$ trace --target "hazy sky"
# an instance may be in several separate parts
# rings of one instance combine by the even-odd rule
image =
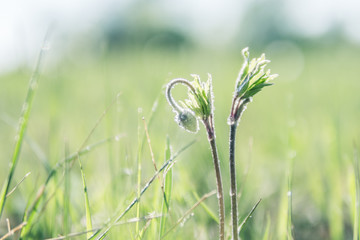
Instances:
[[[0,0],[0,73],[13,69],[22,61],[27,60],[34,61],[34,56],[38,51],[46,30],[51,22],[55,21],[59,29],[71,35],[96,27],[100,21],[105,19],[113,9],[122,9],[135,0],[23,0]],[[191,0],[176,1],[166,0],[147,0],[153,11],[157,14],[176,20],[188,26],[189,29],[203,40],[210,36],[222,41],[227,41],[235,36],[237,25],[231,23],[243,21],[243,16],[250,4],[267,2],[264,0],[257,1],[249,0],[240,1],[236,0],[199,0],[195,1]],[[292,31],[307,37],[319,36],[336,24],[343,28],[346,35],[350,41],[360,44],[360,1],[354,0],[279,0],[282,7],[286,10],[288,23]],[[273,12],[276,16],[276,9],[268,9]],[[214,32],[219,33],[214,36]]]

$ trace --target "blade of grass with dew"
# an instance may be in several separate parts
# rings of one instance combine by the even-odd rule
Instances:
[[[260,203],[262,199],[259,199],[259,200],[253,207],[249,213],[242,222],[239,226],[238,229],[238,236],[245,225],[252,216],[252,215],[256,209],[257,207]]]
[[[359,240],[359,236],[360,222],[359,223],[360,213],[359,205],[360,199],[360,179],[359,164],[358,153],[356,148],[354,145],[354,162],[355,182],[355,212],[353,230],[353,240]]]
[[[169,166],[174,166],[172,165],[171,165],[180,154],[191,146],[197,141],[193,140],[186,145],[174,154],[173,154],[171,158],[166,161],[161,167],[150,179],[145,185],[142,189],[140,194],[140,198],[136,198],[127,206],[125,210],[121,213],[114,219],[110,221],[105,226],[95,233],[93,235],[91,238],[92,239],[96,238],[97,240],[104,239],[111,228],[125,216],[135,204],[139,202],[141,197],[151,185],[157,176]],[[100,236],[97,235],[100,234]],[[99,233],[102,232],[101,234]]]
[[[78,156],[78,161],[82,178],[83,189],[84,193],[85,206],[86,218],[86,230],[88,231],[87,235],[87,239],[89,239],[92,235],[92,233],[90,231],[93,229],[92,224],[91,216],[90,205],[89,201],[87,188],[85,175],[81,162],[80,156]]]
[[[203,195],[200,199],[200,200],[195,203],[190,209],[186,211],[184,215],[180,218],[178,220],[163,236],[164,239],[169,233],[170,233],[181,223],[182,223],[185,218],[197,207],[205,200],[210,197],[216,194],[216,190],[214,190],[208,193]]]
[[[40,68],[42,65],[43,59],[48,42],[48,38],[50,33],[49,29],[44,39],[42,47],[39,54],[35,68],[32,75],[30,79],[29,85],[24,103],[22,108],[22,112],[19,120],[19,124],[17,133],[15,139],[15,145],[12,157],[10,169],[7,177],[3,185],[0,196],[0,220],[2,215],[4,208],[6,200],[6,196],[9,190],[13,175],[14,175],[17,163],[19,159],[22,146],[27,127],[29,120],[34,98],[36,91],[38,83]]]
[[[201,201],[201,205],[207,214],[218,224],[219,224],[219,220],[215,213],[211,210],[212,209],[208,207],[206,203],[202,202]],[[200,200],[200,198],[196,192],[194,191],[193,190],[193,194],[196,200]]]
[[[172,168],[167,168],[164,172],[164,183],[165,187],[162,205],[162,210],[161,214],[162,216],[160,220],[159,238],[160,240],[165,232],[165,230],[167,215],[169,211],[170,202],[171,198],[172,184]],[[167,159],[171,159],[171,153],[170,140],[168,135],[166,140],[165,157],[165,162]]]

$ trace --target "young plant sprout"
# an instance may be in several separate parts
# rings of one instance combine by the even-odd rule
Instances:
[[[199,128],[198,119],[201,120],[205,127],[209,143],[210,143],[213,160],[215,171],[217,187],[217,192],[219,207],[219,239],[224,240],[224,226],[225,214],[224,203],[223,188],[220,167],[217,150],[215,139],[215,132],[213,112],[213,103],[212,80],[211,76],[209,73],[207,82],[201,82],[199,75],[191,75],[195,79],[191,82],[185,79],[179,78],[174,79],[168,83],[166,90],[167,99],[176,114],[175,119],[179,126],[188,131],[193,133],[197,132]],[[188,87],[188,99],[184,102],[180,101],[182,106],[180,106],[176,103],[171,94],[171,89],[177,84],[182,84]]]
[[[253,96],[264,88],[264,87],[272,85],[272,83],[267,83],[277,77],[277,74],[270,75],[270,70],[264,71],[265,67],[270,61],[265,59],[265,54],[261,54],[260,58],[249,60],[249,51],[247,47],[241,51],[245,61],[236,80],[235,91],[233,97],[230,115],[228,119],[228,124],[230,125],[229,154],[230,172],[231,184],[230,188],[231,204],[232,230],[233,240],[237,240],[239,235],[238,228],[237,198],[236,174],[235,163],[235,145],[236,129],[242,114],[245,110],[248,103],[252,101]]]
[[[210,73],[207,82],[201,82],[199,75],[191,75],[195,78],[192,82],[181,78],[173,79],[167,86],[166,93],[167,99],[176,114],[175,119],[179,126],[188,131],[193,133],[197,132],[199,128],[198,119],[200,119],[204,125],[207,132],[208,140],[211,147],[215,170],[217,186],[219,206],[219,238],[224,240],[224,218],[225,220],[223,189],[219,162],[215,139],[215,133],[213,113],[213,102],[212,81]],[[246,108],[247,104],[252,101],[253,96],[267,86],[273,85],[269,82],[278,76],[275,74],[271,75],[269,70],[265,71],[265,67],[270,61],[265,59],[265,54],[261,54],[260,58],[250,60],[248,48],[242,49],[242,54],[245,60],[236,81],[235,91],[233,97],[230,115],[227,122],[230,126],[230,150],[229,148],[230,178],[231,185],[230,189],[232,220],[232,230],[233,240],[237,240],[239,235],[238,226],[237,199],[236,173],[235,164],[235,145],[236,129],[242,114]],[[177,84],[182,84],[188,87],[188,99],[184,102],[180,102],[182,106],[180,106],[176,103],[171,94],[171,89]]]

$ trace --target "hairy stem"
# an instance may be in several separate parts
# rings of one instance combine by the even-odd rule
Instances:
[[[229,143],[230,147],[229,151],[230,157],[229,156],[230,172],[230,178],[231,184],[230,189],[231,205],[232,227],[233,240],[237,240],[238,238],[238,234],[237,230],[238,224],[237,200],[237,188],[236,177],[235,156],[235,143],[236,133],[237,123],[233,123],[235,124],[230,125],[230,136]]]
[[[166,96],[168,100],[168,101],[172,107],[173,107],[176,112],[181,112],[182,110],[182,108],[176,103],[171,94],[171,89],[177,84],[183,84],[189,88],[194,94],[195,92],[195,90],[193,86],[188,80],[181,78],[175,78],[177,79],[173,79],[167,86],[166,91]]]
[[[235,96],[233,100],[232,106],[228,122],[230,126],[229,147],[229,155],[230,177],[230,184],[231,184],[230,188],[231,206],[232,226],[232,230],[233,240],[238,240],[238,217],[237,194],[236,172],[235,157],[235,146],[236,132],[237,126],[239,122],[243,112],[245,111],[247,105],[251,100],[251,98],[240,99]]]
[[[219,209],[219,238],[220,240],[224,240],[225,236],[225,229],[224,225],[225,219],[225,209],[224,200],[223,187],[219,160],[218,155],[215,138],[215,134],[213,126],[213,124],[210,124],[209,121],[204,121],[204,124],[206,128],[209,142],[210,143],[213,160],[214,164],[216,179],[217,189],[217,193]]]

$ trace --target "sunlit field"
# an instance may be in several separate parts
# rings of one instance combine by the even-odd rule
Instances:
[[[191,79],[190,74],[196,73],[205,81],[209,72],[213,79],[216,134],[224,186],[226,210],[226,236],[231,237],[230,216],[228,141],[230,131],[227,123],[235,81],[242,64],[241,48],[223,51],[185,46],[180,48],[170,46],[163,48],[125,47],[113,50],[99,47],[97,51],[89,51],[86,47],[65,53],[60,60],[54,60],[52,49],[45,53],[17,165],[10,187],[15,190],[7,196],[0,222],[0,237],[8,233],[7,218],[12,229],[26,221],[24,226],[8,239],[18,239],[21,233],[24,239],[48,239],[69,235],[69,239],[85,239],[97,231],[103,232],[108,227],[107,239],[216,239],[218,235],[218,211],[214,168],[204,126],[196,135],[180,129],[174,121],[175,114],[164,98],[165,86],[171,79],[179,77]],[[269,68],[280,76],[274,80],[274,85],[257,94],[244,113],[237,131],[236,156],[238,190],[239,224],[243,221],[257,202],[262,200],[241,230],[241,239],[357,239],[359,209],[355,202],[359,200],[358,152],[360,143],[360,84],[358,73],[360,58],[360,48],[344,43],[319,43],[298,44],[287,42],[275,42],[261,49],[249,45],[251,57],[258,57],[263,51],[271,61]],[[0,184],[7,179],[15,144],[18,125],[33,69],[21,67],[0,77]],[[170,157],[176,156],[169,171],[162,171],[151,183],[138,202],[127,211],[129,204],[139,196],[139,192]],[[167,190],[169,209],[164,208],[163,186],[165,181],[172,186]],[[177,87],[174,91],[176,100],[185,98],[186,88]],[[165,152],[169,145],[171,154]]]

